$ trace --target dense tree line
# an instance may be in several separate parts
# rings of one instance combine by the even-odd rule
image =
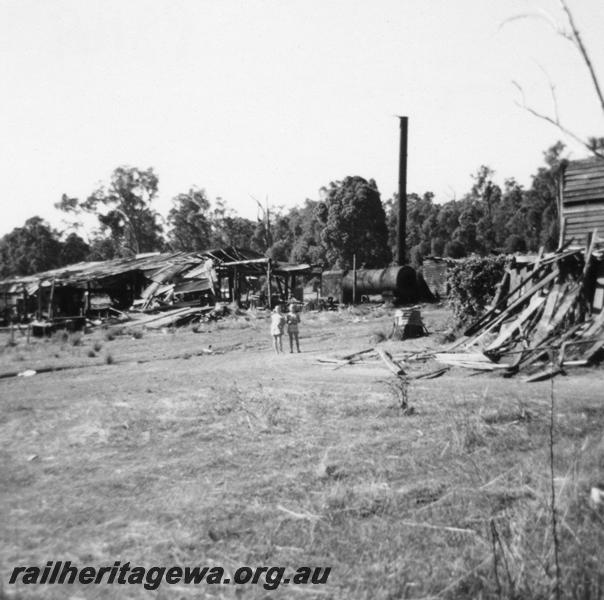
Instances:
[[[548,250],[554,249],[558,242],[559,224],[557,204],[558,176],[565,163],[562,157],[564,145],[559,142],[543,154],[545,165],[537,170],[528,189],[524,189],[515,179],[507,179],[502,188],[493,182],[494,171],[482,165],[473,177],[473,184],[470,191],[459,200],[452,200],[443,204],[436,204],[431,193],[408,195],[407,210],[407,255],[414,266],[420,265],[423,257],[430,255],[458,258],[474,254],[486,255],[499,253],[534,252],[542,245]],[[398,205],[394,198],[387,206],[391,248],[394,248]]]
[[[55,207],[71,220],[73,230],[68,235],[60,233],[39,217],[33,217],[0,239],[0,277],[29,274],[84,260],[102,260],[156,251],[199,251],[222,246],[248,247],[279,261],[306,262],[330,268],[351,268],[354,255],[359,267],[375,268],[388,265],[396,253],[397,198],[382,200],[375,181],[356,176],[329,183],[321,192],[321,200],[307,199],[303,205],[286,210],[266,207],[256,221],[240,217],[219,198],[212,202],[203,189],[194,187],[176,196],[165,222],[154,208],[159,179],[153,170],[119,166],[113,173],[109,182],[82,201],[64,194]],[[488,166],[481,166],[473,177],[471,189],[460,199],[437,204],[431,192],[409,194],[407,198],[407,255],[410,263],[417,267],[427,255],[457,257],[470,255],[536,251],[541,245],[552,250],[558,242],[557,179],[564,162],[564,145],[560,141],[544,153],[544,165],[537,170],[528,189],[509,178],[502,187],[493,182],[494,173]],[[82,228],[83,215],[93,215],[99,226],[85,239],[77,233]]]

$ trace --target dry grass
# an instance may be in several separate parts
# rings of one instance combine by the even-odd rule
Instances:
[[[41,564],[58,558],[100,566],[119,560],[148,565],[219,564],[232,572],[239,565],[332,566],[329,583],[317,589],[270,592],[278,597],[381,599],[408,598],[550,598],[554,582],[547,455],[549,386],[453,372],[437,380],[412,381],[407,395],[416,413],[403,415],[396,395],[383,384],[389,372],[374,373],[352,365],[339,369],[314,364],[313,355],[364,347],[376,321],[350,325],[335,314],[319,328],[303,320],[302,355],[273,356],[265,328],[225,329],[208,333],[146,334],[144,344],[122,336],[110,344],[119,360],[68,371],[0,381],[3,406],[0,434],[3,519],[0,523],[1,558],[5,571],[16,564]],[[601,371],[556,381],[556,465],[564,597],[595,598],[602,595],[604,515],[588,505],[589,487],[603,478],[604,444],[602,440]],[[236,597],[236,587],[178,589],[162,584],[157,598]],[[25,356],[28,361],[50,360],[56,344],[35,343]],[[116,588],[102,585],[94,590],[95,598],[115,598]],[[244,587],[245,598],[268,598],[261,586]],[[48,598],[65,598],[65,588],[34,589]],[[225,354],[197,356],[195,350],[210,343]],[[128,587],[129,598],[147,598],[143,589]],[[15,349],[6,349],[0,360],[10,367]],[[90,591],[76,586],[67,595],[89,597]],[[189,353],[189,360],[169,358]]]

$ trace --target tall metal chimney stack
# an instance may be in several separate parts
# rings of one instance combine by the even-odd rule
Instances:
[[[407,157],[408,135],[408,116],[400,116],[400,140],[399,163],[398,209],[397,232],[397,262],[400,267],[406,264],[406,231],[407,209]]]

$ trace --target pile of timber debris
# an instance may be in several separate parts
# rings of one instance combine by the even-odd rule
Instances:
[[[522,370],[527,376],[527,381],[536,381],[563,372],[565,368],[588,365],[597,358],[604,345],[604,261],[601,253],[596,252],[597,233],[595,231],[588,249],[562,249],[551,255],[545,256],[540,252],[535,261],[523,265],[517,262],[507,269],[490,307],[481,318],[465,331],[465,336],[452,347],[456,352],[435,354],[436,359],[445,364],[483,370],[500,370],[505,375],[512,375]]]
[[[448,371],[449,367],[440,367],[436,369],[417,369],[412,366],[433,359],[434,355],[430,350],[408,351],[403,351],[394,356],[382,346],[378,345],[349,354],[337,357],[317,357],[315,361],[319,364],[332,366],[333,370],[352,365],[363,365],[370,366],[375,360],[381,360],[381,364],[389,370],[396,376],[407,381],[415,379],[430,379],[439,377]]]

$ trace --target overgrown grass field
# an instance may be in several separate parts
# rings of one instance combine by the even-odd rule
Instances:
[[[27,343],[18,335],[16,346],[2,346],[0,372],[9,373],[50,366],[70,368],[31,376],[0,379],[1,566],[3,598],[282,598],[394,599],[403,598],[544,598],[559,597],[598,598],[604,594],[603,512],[590,502],[590,488],[604,480],[604,381],[601,368],[581,371],[554,380],[553,430],[550,426],[552,383],[530,383],[456,369],[435,380],[412,380],[407,391],[412,411],[402,412],[391,384],[394,377],[377,358],[350,365],[316,362],[319,357],[342,355],[366,348],[389,331],[392,316],[386,311],[302,315],[301,354],[273,355],[266,320],[259,316],[163,333],[107,332]],[[43,565],[49,560],[68,560],[81,565],[111,565],[117,560],[143,565],[220,565],[230,574],[241,565],[331,566],[326,585],[284,586],[269,592],[260,585],[187,586],[162,584],[154,593],[140,587],[8,585],[9,574],[16,565]],[[435,336],[385,344],[394,353],[437,346]],[[424,318],[432,333],[445,328],[446,311],[424,306]],[[554,544],[551,512],[550,441],[553,436],[557,539]],[[415,364],[414,370],[430,369],[430,364]]]

